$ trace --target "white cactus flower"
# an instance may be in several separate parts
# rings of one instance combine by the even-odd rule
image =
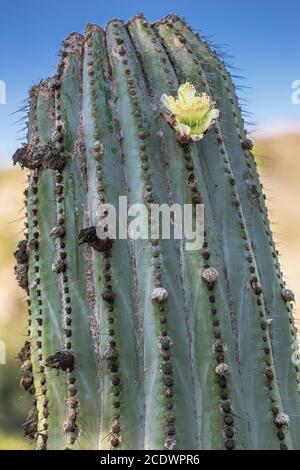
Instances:
[[[164,110],[170,115],[174,116],[174,124],[173,126],[177,133],[178,140],[183,141],[197,141],[202,139],[204,134],[219,116],[219,110],[215,107],[215,103],[207,93],[203,92],[200,94],[197,93],[195,88],[188,80],[186,83],[181,85],[178,90],[178,95],[176,98],[163,94],[161,98],[161,102]]]

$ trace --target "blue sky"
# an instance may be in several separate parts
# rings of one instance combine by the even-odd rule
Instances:
[[[80,0],[52,0],[48,2],[41,2],[37,0],[15,1],[1,0],[0,9],[1,20],[0,39],[0,80],[5,81],[7,89],[7,105],[0,105],[0,167],[10,165],[10,154],[17,148],[20,127],[11,125],[19,117],[9,115],[18,108],[26,97],[29,87],[43,77],[53,74],[58,61],[57,52],[64,37],[71,31],[83,32],[88,21],[104,25],[110,17],[118,17],[126,20],[138,12],[143,11],[149,20],[155,20],[170,12],[174,12],[185,17],[193,28],[212,38],[217,43],[226,45],[226,49],[235,57],[230,61],[243,70],[241,74],[248,79],[239,83],[252,87],[240,93],[248,102],[248,110],[254,113],[253,119],[261,129],[277,129],[300,124],[300,105],[293,104],[291,98],[292,92],[291,85],[294,80],[300,80],[300,62],[299,57],[300,31],[299,27],[300,11],[300,0],[252,0],[248,3],[237,0],[167,0],[163,1],[151,0],[130,1],[118,0]]]

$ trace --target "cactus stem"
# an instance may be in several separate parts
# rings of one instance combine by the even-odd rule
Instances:
[[[232,80],[219,56],[175,14],[152,25],[139,13],[126,24],[117,19],[110,20],[105,31],[96,25],[88,25],[84,37],[76,33],[70,34],[65,41],[56,75],[39,83],[30,91],[29,134],[28,143],[16,152],[13,161],[29,169],[29,187],[24,193],[27,210],[24,237],[15,253],[17,279],[28,294],[28,338],[19,356],[21,363],[21,386],[36,396],[24,427],[25,433],[37,440],[38,449],[189,449],[298,448],[300,443],[299,411],[299,368],[294,365],[295,332],[292,313],[293,294],[283,282],[252,150],[253,145],[245,131]],[[102,203],[115,207],[124,204],[119,195],[127,196],[126,204],[146,204],[152,213],[152,204],[160,204],[160,211],[170,210],[170,216],[178,217],[178,206],[184,209],[184,236],[188,238],[184,205],[189,204],[197,241],[203,236],[203,247],[196,249],[190,239],[175,240],[153,235],[153,239],[103,239],[99,230],[109,231]],[[178,142],[174,133],[174,119],[159,114],[160,97],[178,94],[177,88],[188,79],[190,83],[180,90],[206,93],[209,100],[215,101],[221,115],[198,142]],[[205,206],[205,227],[202,234],[198,216],[202,214],[201,203]],[[187,127],[181,126],[177,134],[188,137]]]

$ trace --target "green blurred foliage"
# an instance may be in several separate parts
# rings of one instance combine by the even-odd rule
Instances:
[[[26,181],[26,173],[16,170],[0,171],[0,297],[0,340],[4,341],[6,346],[6,365],[0,365],[0,449],[28,449],[31,445],[23,435],[23,425],[32,402],[32,397],[26,396],[19,386],[19,375],[20,361],[16,358],[26,338],[26,329],[25,298],[24,293],[16,284],[13,271],[14,261],[13,253],[19,240],[22,236],[24,217],[22,194]]]
[[[257,140],[255,147],[255,152],[258,165],[258,168],[267,198],[267,204],[272,225],[273,234],[280,256],[281,267],[284,274],[284,278],[288,285],[295,293],[296,301],[300,298],[300,212],[299,208],[300,194],[300,134],[295,133],[274,136]],[[300,310],[296,302],[295,307],[294,312],[298,329],[300,328]]]

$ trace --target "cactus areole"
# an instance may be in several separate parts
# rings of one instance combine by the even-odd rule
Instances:
[[[300,449],[300,429],[299,369],[293,355],[296,338],[292,309],[293,294],[283,281],[252,150],[252,144],[245,131],[232,80],[221,59],[181,18],[171,14],[152,25],[140,14],[126,24],[116,19],[110,21],[105,30],[94,24],[87,25],[85,36],[72,32],[65,41],[55,77],[43,80],[31,89],[28,141],[14,156],[14,162],[28,169],[28,188],[25,192],[27,220],[24,240],[19,243],[16,253],[16,277],[28,296],[28,337],[20,354],[22,387],[32,395],[33,405],[25,425],[25,433],[36,442],[37,449],[143,449],[147,450],[256,449]],[[97,234],[99,204],[118,206],[119,196],[127,196],[129,204],[149,205],[154,204],[204,205],[204,242],[200,250],[185,250],[185,240],[172,238],[100,239]]]

